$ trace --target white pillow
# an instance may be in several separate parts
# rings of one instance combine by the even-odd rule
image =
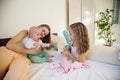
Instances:
[[[117,58],[120,51],[116,48],[112,47],[105,46],[101,45],[97,45],[91,48],[93,49],[90,50],[88,55],[87,56],[88,59],[94,60],[98,61],[112,64],[117,65],[119,65],[120,67],[120,62]]]
[[[114,47],[120,50],[120,44],[113,44],[112,48],[113,47]]]
[[[65,39],[63,38],[65,37],[60,37],[55,35],[51,35],[51,41],[56,44],[59,42],[66,43]]]
[[[118,58],[119,61],[120,59],[120,51],[117,58]]]
[[[120,44],[115,44],[111,47],[114,47],[120,50]],[[120,51],[118,55],[118,60],[120,60]]]

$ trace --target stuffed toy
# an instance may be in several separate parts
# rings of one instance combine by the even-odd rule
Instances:
[[[55,69],[57,74],[67,73],[72,71],[73,69],[73,68],[72,64],[68,61],[66,57],[64,57],[62,61],[57,64],[53,64],[52,67],[54,69]],[[58,53],[62,53],[65,49],[66,50],[70,48],[71,40],[70,42],[69,32],[66,30],[64,30],[63,33],[64,36],[67,44],[65,45],[66,44],[62,42],[58,42],[57,46],[58,50]]]
[[[63,34],[66,41],[66,43],[60,42],[58,42],[57,47],[59,49],[57,49],[59,53],[61,53],[65,50],[68,50],[70,48],[71,42],[69,35],[69,33],[66,29],[65,31],[64,29]]]
[[[68,60],[64,59],[64,60],[60,62],[57,64],[52,64],[52,69],[56,70],[55,71],[55,74],[58,75],[66,73],[73,71],[73,66],[72,65]]]
[[[61,52],[65,50],[63,49],[68,50],[70,48],[71,42],[69,35],[69,33],[66,29],[65,31],[64,29],[63,34],[66,41],[66,43],[64,43],[60,41],[56,44],[54,44],[53,48],[54,46],[54,50],[58,50],[59,53],[63,53]]]
[[[64,29],[63,34],[67,43],[64,47],[64,49],[69,49],[71,44],[70,35],[69,37],[69,33],[66,29],[65,31]]]
[[[90,67],[90,65],[86,62],[81,63],[83,62],[77,62],[77,61],[72,63],[66,59],[64,59],[64,60],[60,62],[57,64],[52,64],[52,69],[56,70],[55,71],[55,74],[58,75],[64,74],[65,73],[69,73],[73,71],[73,70],[80,69],[89,69]]]
[[[89,63],[85,62],[79,62],[75,61],[77,62],[73,62],[72,67],[73,65],[73,69],[79,69],[84,68],[85,69],[89,69],[90,67]]]
[[[42,63],[46,62],[49,55],[48,54],[46,51],[43,51],[41,52],[37,55],[32,54],[28,54],[27,56],[31,61],[33,63]]]

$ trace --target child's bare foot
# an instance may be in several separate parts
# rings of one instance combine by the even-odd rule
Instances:
[[[51,64],[52,60],[53,59],[48,58],[47,58],[46,62],[50,62]]]

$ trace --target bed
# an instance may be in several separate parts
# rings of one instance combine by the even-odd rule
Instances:
[[[63,57],[57,50],[53,49],[52,49],[47,52],[51,55],[54,55],[53,60],[53,62],[52,63],[48,63],[46,62],[41,64],[37,64],[33,63],[31,64],[30,69],[28,75],[27,75],[25,80],[120,80],[120,62],[117,58],[117,57],[120,52],[120,50],[116,49],[117,48],[103,46],[100,45],[94,46],[88,51],[89,52],[85,55],[87,55],[86,61],[90,64],[91,67],[88,69],[84,69],[84,68],[71,71],[73,72],[63,74],[61,75],[57,75],[56,76],[55,71],[56,70],[52,69],[51,65],[55,63],[55,64],[59,62],[63,59]],[[53,36],[52,40],[56,45],[57,41],[63,41],[64,43],[64,40],[60,38]],[[9,39],[9,38],[6,40],[1,39],[0,41],[5,44]]]
[[[31,67],[29,72],[26,78],[26,80],[120,80],[120,66],[115,65],[106,63],[100,62],[93,60],[87,59],[87,61],[91,66],[91,68],[87,69],[80,69],[74,70],[74,71],[70,73],[66,73],[64,74],[58,75],[54,73],[54,68],[53,70],[51,66],[53,63],[57,63],[62,60],[63,56],[56,51],[54,50],[50,50],[52,51],[48,51],[48,53],[54,55],[53,62],[51,63],[46,63],[48,62],[41,64],[31,64]]]

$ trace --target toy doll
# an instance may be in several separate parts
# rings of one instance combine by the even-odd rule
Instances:
[[[55,74],[58,75],[59,75],[72,72],[73,70],[80,69],[86,69],[90,68],[90,65],[89,67],[87,62],[81,63],[83,62],[76,62],[78,61],[71,63],[73,62],[68,61],[67,59],[63,59],[63,61],[62,61],[57,64],[52,64],[52,69],[56,70],[55,71]]]

